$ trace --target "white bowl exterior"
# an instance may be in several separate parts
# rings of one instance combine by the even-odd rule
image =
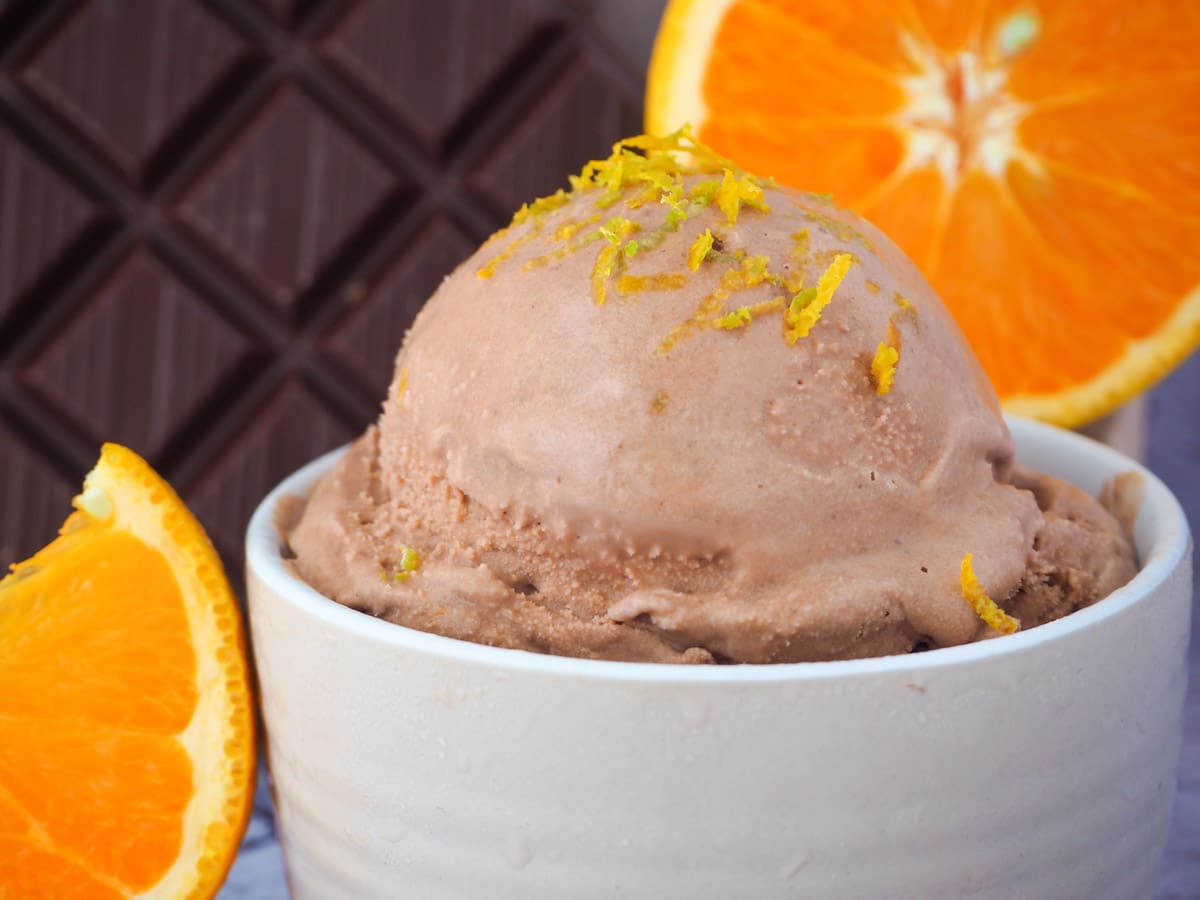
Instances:
[[[1144,567],[1134,582],[1088,610],[1003,640],[900,657],[782,666],[691,667],[570,660],[467,644],[390,625],[327,601],[289,575],[271,519],[275,503],[283,493],[303,495],[330,462],[329,456],[293,476],[265,500],[252,522],[247,544],[250,622],[289,879],[296,898],[818,897],[823,898],[1150,898],[1165,840],[1180,742],[1191,588],[1189,540],[1181,510],[1165,488],[1151,475],[1135,532]],[[1095,491],[1108,476],[1137,466],[1105,447],[1055,429],[1013,420],[1022,460]]]

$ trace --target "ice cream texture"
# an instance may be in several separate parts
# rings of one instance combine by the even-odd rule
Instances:
[[[1136,570],[1132,547],[1115,518],[1085,492],[1019,466],[993,391],[951,317],[917,269],[882,232],[823,197],[785,189],[743,171],[695,141],[686,129],[664,138],[632,137],[571,179],[571,188],[526,206],[436,290],[405,337],[382,416],[321,481],[287,536],[300,577],[343,604],[412,628],[503,647],[572,656],[634,661],[769,663],[874,656],[961,644],[1044,623],[1094,602],[1127,581]]]

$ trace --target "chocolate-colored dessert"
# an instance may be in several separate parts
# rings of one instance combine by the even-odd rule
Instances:
[[[298,573],[318,590],[347,605],[410,627],[493,645],[581,657],[672,662],[780,662],[884,655],[964,643],[1045,622],[1092,603],[1128,580],[1136,570],[1132,549],[1116,520],[1084,492],[1014,464],[1014,447],[991,388],[947,311],[909,260],[876,228],[820,197],[787,190],[742,171],[681,132],[666,139],[634,138],[572,180],[572,189],[529,205],[442,284],[421,312],[400,351],[383,414],[318,486],[290,537]]]

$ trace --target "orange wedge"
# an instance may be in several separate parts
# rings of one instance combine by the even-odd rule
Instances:
[[[700,139],[749,169],[804,189],[827,193],[877,223],[913,257],[954,313],[1009,410],[1070,426],[1094,419],[1155,382],[1200,341],[1200,3],[1159,0],[777,0],[670,0],[656,41],[647,88],[647,131],[664,134],[690,121]]]
[[[212,897],[219,888],[236,853],[249,814],[254,778],[253,718],[239,612],[217,556],[203,530],[169,486],[133,451],[108,443],[57,538],[0,582],[0,898]]]

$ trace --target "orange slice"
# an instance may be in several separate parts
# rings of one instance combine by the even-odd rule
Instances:
[[[954,313],[1009,410],[1070,426],[1096,418],[1156,381],[1200,342],[1200,63],[1200,3],[1108,0],[670,0],[656,42],[647,86],[647,131],[664,134],[690,121],[701,140],[753,171],[805,189],[828,193],[878,224],[914,258]]]
[[[0,897],[29,898],[209,897],[216,893],[235,855],[248,818],[254,779],[253,717],[239,612],[218,558],[205,533],[168,484],[131,450],[107,443],[57,538],[0,582]]]

